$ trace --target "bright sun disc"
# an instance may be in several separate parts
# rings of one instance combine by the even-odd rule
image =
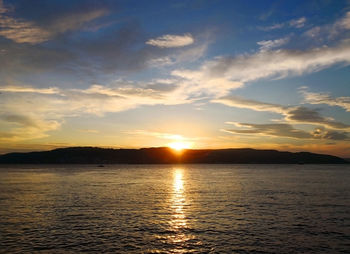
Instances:
[[[190,148],[190,144],[189,143],[181,142],[172,142],[174,143],[170,143],[169,146],[171,148],[177,151],[180,151],[184,149],[188,149]]]

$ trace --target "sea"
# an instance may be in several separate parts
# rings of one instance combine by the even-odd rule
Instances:
[[[79,165],[0,165],[0,253],[212,253],[350,253],[350,165],[182,165]]]

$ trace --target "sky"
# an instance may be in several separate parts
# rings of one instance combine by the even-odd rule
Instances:
[[[350,1],[341,0],[241,1],[222,0],[124,1],[0,0],[0,153],[41,150],[72,146],[92,146],[122,148],[156,147],[180,144],[188,148],[238,148],[245,147],[291,151],[306,151],[350,157]]]

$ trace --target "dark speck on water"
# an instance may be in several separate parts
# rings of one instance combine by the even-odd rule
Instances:
[[[119,253],[350,253],[350,167],[346,165],[107,165],[103,167],[91,165],[32,165],[10,166],[2,165],[0,169],[0,253],[74,253],[81,252],[102,253],[106,252]]]

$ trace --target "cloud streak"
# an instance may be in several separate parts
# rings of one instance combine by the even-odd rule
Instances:
[[[250,109],[256,111],[264,111],[276,113],[284,115],[284,120],[289,123],[306,124],[317,125],[327,127],[333,129],[341,129],[350,130],[350,125],[345,124],[326,117],[321,116],[318,111],[313,110],[302,106],[284,106],[277,104],[273,104],[261,102],[233,96],[228,96],[217,99],[211,101],[215,103],[220,103],[228,106],[240,108],[245,108]]]
[[[162,48],[171,48],[182,47],[190,45],[194,43],[194,40],[191,34],[187,33],[188,34],[180,35],[173,35],[169,34],[158,37],[157,38],[146,41],[146,44]]]
[[[285,27],[290,27],[299,29],[303,27],[304,27],[305,24],[307,20],[305,17],[301,17],[299,18],[293,19],[289,21],[280,23],[278,23],[268,26],[259,26],[258,29],[264,31],[270,31],[284,28]]]
[[[292,126],[288,124],[258,124],[240,123],[236,123],[228,122],[228,123],[236,125],[237,127],[241,127],[245,129],[230,129],[224,130],[230,133],[237,134],[244,134],[253,135],[251,134],[259,135],[279,137],[283,137],[299,139],[309,139],[314,137],[309,133],[301,130],[296,129]]]
[[[49,94],[58,94],[60,90],[59,89],[55,87],[47,88],[39,88],[29,87],[11,86],[6,86],[4,87],[0,87],[0,92],[4,92],[23,93],[30,93]]]
[[[11,17],[11,13],[10,9],[4,6],[3,1],[0,1],[0,35],[15,42],[20,43],[38,44],[47,41],[51,39],[58,34],[63,33],[70,30],[74,30],[80,28],[87,22],[91,21],[107,14],[107,10],[105,9],[90,10],[86,12],[74,13],[66,15],[55,20],[47,27],[37,25],[35,22],[29,21],[22,19]]]
[[[230,90],[236,89],[244,86],[245,82],[253,82],[261,79],[268,78],[280,79],[289,76],[299,76],[308,73],[316,72],[337,64],[350,65],[350,45],[348,41],[344,41],[334,47],[322,47],[303,51],[291,50],[277,50],[261,51],[257,53],[249,55],[243,55],[235,57],[218,57],[213,60],[205,62],[199,69],[195,70],[181,69],[173,71],[172,75],[182,78],[193,85],[191,87],[196,87],[208,93],[218,97],[228,94]],[[216,84],[216,88],[213,90],[213,84]]]
[[[327,40],[331,40],[342,35],[343,32],[350,29],[350,11],[347,11],[344,16],[340,19],[331,24],[328,24],[320,26],[316,26],[311,28],[304,33],[305,36],[322,41]]]
[[[306,23],[306,19],[305,17],[301,17],[301,18],[291,20],[290,22],[289,20],[289,25],[292,27],[298,28],[302,28],[305,24]]]
[[[269,136],[274,137],[280,137],[296,139],[320,139],[327,140],[346,141],[350,140],[349,133],[347,132],[330,131],[323,129],[316,129],[311,132],[309,132],[294,128],[292,125],[280,123],[276,124],[260,124],[242,123],[228,122],[226,123],[231,124],[244,129],[226,129],[222,131],[234,134],[257,135]]]
[[[56,120],[48,119],[43,119],[39,117],[32,113],[28,114],[23,113],[17,114],[13,113],[10,115],[2,114],[0,111],[0,121],[1,125],[0,132],[0,142],[15,142],[34,139],[43,138],[48,136],[47,132],[56,130],[60,128],[61,122]]]
[[[311,104],[325,104],[331,106],[337,106],[342,108],[349,112],[350,112],[350,97],[342,96],[344,97],[337,97],[335,98],[331,97],[329,93],[318,93],[310,92],[304,89],[301,89],[301,93],[304,97],[305,102]]]
[[[257,42],[257,43],[260,47],[260,51],[266,51],[270,50],[274,48],[277,48],[289,42],[289,37],[285,37],[283,38],[272,40],[266,40]]]
[[[129,83],[120,81],[111,86],[93,85],[85,89],[61,89],[54,87],[49,88],[13,87],[5,87],[0,89],[0,121],[2,122],[0,130],[3,134],[0,141],[14,141],[46,137],[49,131],[56,130],[60,127],[66,117],[78,116],[86,114],[101,116],[108,112],[119,112],[135,108],[144,105],[172,105],[183,104],[193,102],[187,95],[173,83],[159,80],[159,82],[143,83]]]
[[[211,102],[215,103],[219,103],[232,107],[243,108],[250,109],[256,111],[267,111],[276,113],[283,114],[288,111],[288,107],[283,106],[276,104],[260,102],[255,100],[251,100],[244,98],[236,96],[226,96],[216,99],[212,100]]]

